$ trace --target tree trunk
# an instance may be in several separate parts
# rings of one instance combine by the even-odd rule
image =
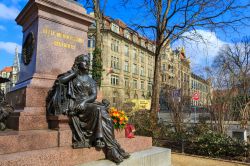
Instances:
[[[93,57],[92,74],[93,78],[97,83],[97,84],[100,89],[102,77],[103,64],[102,66],[102,53],[101,49],[102,45],[102,35],[101,31],[102,25],[102,13],[100,9],[100,0],[93,0],[94,7],[94,11],[96,22],[95,40],[95,49],[93,53]]]
[[[95,48],[101,49],[102,37],[101,31],[102,25],[102,14],[100,10],[100,1],[98,0],[93,0],[94,2],[94,11],[96,22],[95,20],[96,24],[96,28],[95,39],[96,43]]]
[[[160,93],[161,81],[161,56],[160,58],[161,47],[159,43],[161,43],[163,39],[164,38],[160,37],[160,41],[156,43],[155,58],[154,75],[153,86],[152,90],[151,105],[151,123],[153,130],[155,125],[156,126],[158,120],[159,102]]]

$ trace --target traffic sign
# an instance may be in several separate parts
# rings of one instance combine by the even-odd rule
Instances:
[[[198,101],[200,98],[200,96],[198,92],[195,92],[192,97],[193,100]]]
[[[173,90],[172,93],[172,99],[175,101],[180,102],[181,100],[181,89],[175,89],[177,90]]]

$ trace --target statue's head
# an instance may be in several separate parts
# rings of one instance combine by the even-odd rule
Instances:
[[[87,55],[82,55],[84,54],[80,55],[75,58],[75,62],[74,63],[73,68],[76,69],[83,71],[88,71],[90,66],[90,57]]]

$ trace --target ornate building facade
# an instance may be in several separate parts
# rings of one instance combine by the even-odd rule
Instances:
[[[191,71],[190,66],[190,61],[186,57],[184,48],[178,48],[174,50],[171,49],[171,48],[167,48],[169,49],[163,54],[162,59],[162,87],[167,86],[173,89],[180,89],[183,96],[190,96],[190,87],[189,89]]]

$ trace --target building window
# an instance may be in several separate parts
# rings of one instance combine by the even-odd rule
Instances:
[[[138,39],[137,35],[134,34],[133,37],[133,42],[138,43]]]
[[[192,79],[191,84],[191,88],[194,89],[194,81]]]
[[[111,85],[119,85],[119,77],[114,75],[111,75]]]
[[[114,39],[112,39],[111,42],[111,50],[115,52],[118,52],[119,50],[119,41]]]
[[[142,51],[140,57],[141,55],[141,63],[144,63],[144,53]]]
[[[137,89],[137,80],[133,80],[133,88],[136,89]]]
[[[124,50],[125,56],[129,56],[129,46],[127,45],[125,45]]]
[[[174,67],[172,65],[168,65],[168,68],[171,73],[174,73]]]
[[[7,73],[5,72],[3,72],[2,75],[3,78],[8,78]]]
[[[150,44],[148,44],[148,48],[151,52],[152,50],[152,45]]]
[[[125,61],[124,66],[124,71],[129,72],[129,62],[127,61]]]
[[[152,78],[152,70],[150,69],[148,69],[148,77],[151,78]]]
[[[144,81],[141,81],[141,90],[144,90]]]
[[[166,74],[163,74],[162,77],[162,82],[166,82],[167,80]]]
[[[167,66],[168,65],[164,64],[162,66],[162,71],[166,71],[167,69],[166,65]]]
[[[95,46],[95,38],[93,37],[88,37],[88,47],[90,48],[94,48]]]
[[[142,38],[141,40],[141,46],[144,47],[145,47],[145,42]]]
[[[135,48],[133,51],[133,60],[135,60],[136,62],[137,58],[137,50]]]
[[[119,58],[115,57],[116,56],[111,56],[111,67],[115,69],[119,69]]]
[[[129,80],[130,79],[126,78],[125,77],[124,82],[125,87],[127,87],[128,89],[129,85]]]
[[[119,26],[113,23],[112,22],[111,29],[111,30],[117,33],[119,33]]]
[[[148,91],[150,91],[151,93],[152,89],[152,85],[150,81],[148,84]]]
[[[137,74],[137,64],[133,64],[132,71],[133,74]]]
[[[162,54],[162,59],[165,60],[167,59],[167,55],[166,54]]]
[[[130,36],[130,32],[128,30],[124,30],[124,34],[125,38],[130,39],[131,37]]]
[[[151,65],[152,65],[153,57],[149,55],[148,58],[148,64]]]
[[[144,67],[142,66],[140,71],[140,75],[143,76],[144,76]]]

